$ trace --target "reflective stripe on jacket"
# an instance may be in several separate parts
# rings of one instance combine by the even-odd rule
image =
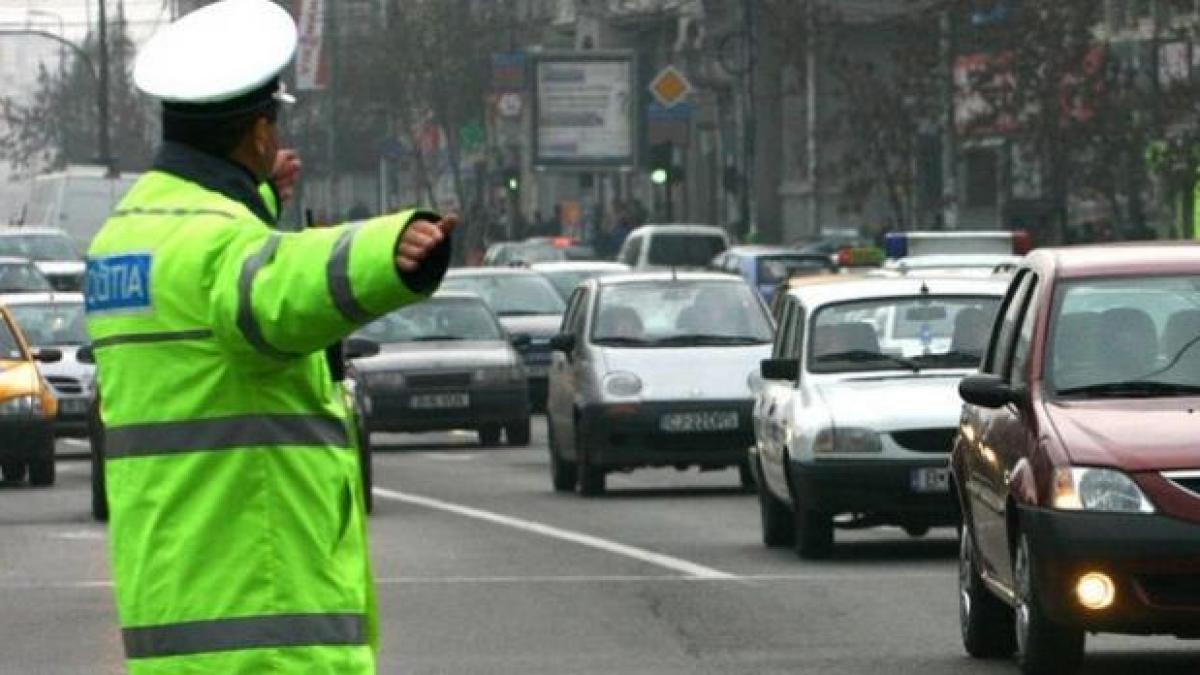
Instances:
[[[394,262],[396,242],[413,213],[384,217],[349,226],[282,234],[269,226],[275,211],[259,197],[250,177],[199,155],[192,158],[215,174],[208,186],[161,169],[148,173],[137,182],[93,242],[88,255],[87,305],[107,433],[106,464],[115,595],[131,675],[321,673],[344,675],[374,673],[375,615],[358,460],[352,426],[337,383],[332,382],[322,349],[369,320],[424,297],[397,273]]]

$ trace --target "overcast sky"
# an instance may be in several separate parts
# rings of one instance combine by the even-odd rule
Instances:
[[[98,0],[0,0],[0,26],[7,26],[32,24],[38,28],[58,33],[62,32],[70,39],[79,39],[86,33],[89,26],[95,24],[98,8]],[[168,0],[106,0],[109,17],[116,16],[119,5],[123,4],[129,22],[137,39],[143,39],[153,32],[155,27],[170,20],[172,2]]]

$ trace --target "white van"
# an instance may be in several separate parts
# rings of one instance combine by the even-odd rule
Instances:
[[[140,174],[128,173],[108,178],[106,167],[87,165],[70,165],[63,171],[39,175],[35,178],[23,221],[28,225],[60,229],[68,234],[79,251],[86,251],[95,235]]]
[[[726,231],[719,227],[688,224],[650,224],[635,229],[627,237],[617,257],[618,262],[624,263],[634,269],[661,268],[706,268],[715,257],[730,247],[730,240]]]

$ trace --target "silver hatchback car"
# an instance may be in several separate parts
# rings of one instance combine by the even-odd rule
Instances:
[[[743,486],[751,479],[745,466],[746,448],[753,443],[751,375],[771,350],[772,325],[762,300],[742,279],[721,274],[664,272],[614,275],[585,281],[572,295],[560,334],[554,337],[547,412],[553,485],[558,492],[577,488],[584,496],[604,492],[607,473],[651,466],[698,467],[702,469],[741,468]]]

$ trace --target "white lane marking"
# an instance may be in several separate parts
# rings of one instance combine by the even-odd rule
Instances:
[[[681,559],[585,534],[558,528],[549,525],[421,496],[376,487],[373,491],[378,497],[443,511],[500,525],[551,538],[574,543],[645,562],[693,577],[713,579],[734,579],[734,575]]]
[[[49,538],[67,540],[81,540],[85,541],[104,540],[106,536],[105,532],[92,530],[76,530],[49,534]]]
[[[465,462],[474,460],[476,456],[469,454],[454,454],[434,453],[430,452],[420,454],[421,457],[438,461],[455,462]]]

